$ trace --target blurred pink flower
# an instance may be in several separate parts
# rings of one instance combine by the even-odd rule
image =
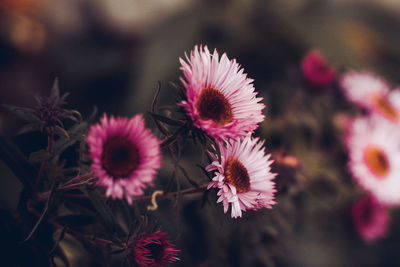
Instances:
[[[145,126],[144,120],[141,114],[139,114],[130,119],[126,118],[108,118],[105,114],[99,124],[93,125],[90,129],[87,139],[90,149],[90,155],[92,162],[91,169],[98,178],[98,184],[108,189],[105,196],[122,199],[124,195],[126,199],[130,204],[133,196],[143,195],[143,188],[147,185],[153,185],[154,177],[157,169],[161,167],[160,142]]]
[[[218,139],[233,138],[244,136],[258,128],[258,123],[262,122],[265,117],[262,113],[262,109],[266,106],[259,102],[263,99],[257,96],[252,83],[254,81],[248,78],[243,72],[236,60],[229,60],[225,53],[220,58],[216,50],[211,55],[206,45],[204,48],[195,46],[194,50],[190,54],[190,58],[186,55],[186,61],[180,58],[181,68],[186,79],[180,78],[186,90],[187,100],[180,103],[192,120],[194,125],[207,133],[211,136]]]
[[[386,207],[379,203],[375,197],[371,196],[366,197],[362,198],[352,207],[352,218],[357,231],[359,234],[366,242],[371,243],[385,236],[387,232],[388,228],[389,218]]]
[[[277,174],[271,173],[270,165],[272,162],[269,154],[265,156],[264,141],[259,142],[259,138],[253,138],[249,135],[241,139],[231,140],[228,142],[217,142],[221,153],[221,161],[219,161],[217,155],[210,153],[214,161],[206,167],[206,171],[215,171],[215,176],[208,186],[208,189],[212,188],[220,188],[217,194],[219,197],[217,202],[223,202],[224,210],[226,214],[230,203],[231,205],[231,217],[236,218],[242,216],[242,210],[246,211],[247,209],[256,210],[263,208],[272,208],[271,205],[275,204],[274,197],[275,189],[273,180]]]
[[[318,50],[313,50],[308,53],[303,59],[301,69],[302,67],[302,72],[304,77],[307,82],[314,86],[322,87],[331,84],[336,77],[335,71],[326,61],[322,54]]]
[[[390,91],[389,85],[382,79],[372,74],[365,72],[350,72],[342,76],[341,82],[341,86],[348,100],[361,107],[366,109],[371,112],[374,112],[394,122],[398,122],[400,118],[400,90],[397,89]]]
[[[141,267],[156,267],[163,266],[168,263],[171,263],[178,260],[177,254],[178,250],[176,250],[174,245],[167,239],[166,233],[159,230],[153,233],[145,235],[137,239],[134,244],[132,256],[134,261]]]
[[[375,196],[381,202],[387,205],[400,205],[400,199],[400,128],[396,125],[386,120],[383,120],[376,116],[370,116],[372,117],[360,118],[355,119],[350,126],[345,140],[349,154],[349,168],[355,180],[366,190]]]

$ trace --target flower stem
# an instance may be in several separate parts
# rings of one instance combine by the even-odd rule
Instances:
[[[157,197],[157,199],[166,199],[177,196],[178,195],[187,195],[199,193],[204,192],[207,188],[207,184],[205,185],[203,185],[197,188],[191,188],[179,191],[160,194]],[[133,202],[144,202],[149,201],[152,199],[152,195],[148,195],[146,196],[140,197],[133,199]]]

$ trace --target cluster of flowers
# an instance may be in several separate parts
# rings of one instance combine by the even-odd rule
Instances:
[[[253,84],[253,80],[249,79],[237,62],[228,58],[226,54],[219,56],[216,50],[211,54],[207,47],[196,46],[186,59],[179,59],[184,76],[181,81],[186,90],[186,98],[178,104],[184,110],[192,125],[214,139],[220,153],[216,154],[208,150],[213,161],[205,168],[209,172],[213,172],[214,176],[207,189],[218,188],[218,202],[223,202],[224,212],[231,206],[231,218],[242,217],[242,211],[269,208],[275,203],[274,198],[275,189],[273,180],[277,174],[272,173],[270,155],[265,153],[264,142],[258,138],[254,138],[250,135],[258,128],[258,124],[264,120],[262,98],[257,96]],[[92,161],[91,169],[98,179],[98,185],[105,188],[107,197],[125,199],[131,204],[137,196],[143,195],[145,186],[152,186],[156,172],[161,166],[160,140],[147,129],[142,115],[138,114],[132,118],[117,118],[104,115],[99,124],[92,126],[87,137]],[[159,242],[157,237],[162,236],[165,241],[165,233],[157,232],[137,242],[140,249],[136,249],[134,253],[137,262],[147,266],[156,258],[148,256],[147,241],[158,245],[159,255],[168,255],[162,259],[164,263],[175,261],[177,252],[169,242]]]
[[[386,81],[372,74],[364,72],[351,72],[343,75],[340,84],[347,99],[363,110],[364,114],[353,119],[348,126],[345,142],[349,155],[349,168],[356,182],[368,192],[368,196],[360,200],[353,208],[353,218],[357,228],[361,235],[367,242],[371,242],[384,235],[387,231],[388,220],[387,207],[400,205],[400,89],[392,89]]]

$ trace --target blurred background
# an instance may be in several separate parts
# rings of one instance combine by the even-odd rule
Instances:
[[[355,231],[349,216],[350,207],[362,192],[356,187],[346,169],[347,158],[342,143],[343,132],[338,122],[341,114],[351,114],[356,110],[345,101],[335,85],[320,89],[311,88],[304,83],[300,68],[302,58],[310,50],[319,49],[338,73],[351,69],[372,71],[384,76],[396,87],[400,82],[400,0],[218,0],[4,0],[0,0],[0,104],[26,106],[33,105],[35,96],[48,94],[55,77],[59,77],[61,92],[70,92],[68,107],[81,111],[86,118],[96,105],[101,113],[128,116],[149,111],[158,81],[162,84],[160,103],[167,105],[176,103],[176,90],[169,82],[179,83],[179,60],[197,44],[205,44],[221,53],[226,52],[229,58],[236,58],[251,78],[255,79],[255,88],[264,99],[266,119],[257,133],[266,139],[267,151],[277,158],[291,155],[298,159],[300,164],[293,167],[274,166],[274,171],[278,173],[278,204],[273,209],[259,212],[246,212],[243,219],[234,220],[223,214],[222,205],[216,204],[215,193],[209,194],[210,204],[201,205],[201,197],[185,198],[178,206],[168,201],[161,203],[160,210],[147,214],[166,230],[179,249],[181,261],[172,266],[400,266],[400,213],[396,210],[391,210],[392,223],[387,237],[372,244],[365,244]],[[17,207],[21,185],[4,164],[0,161],[0,209],[11,214]],[[0,110],[0,132],[11,138],[28,152],[35,149],[42,140],[36,136],[23,137],[14,135],[22,124],[17,118],[4,110]],[[91,252],[86,252],[73,240],[66,239],[62,244],[72,266],[98,266],[100,260]],[[170,174],[171,161],[166,157],[156,187],[162,188]],[[187,145],[182,161],[192,170],[199,159],[193,158],[193,146]],[[202,177],[202,183],[208,181],[201,171],[192,173]],[[147,115],[147,127],[155,128]]]

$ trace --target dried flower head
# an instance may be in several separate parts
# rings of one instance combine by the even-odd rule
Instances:
[[[177,254],[178,250],[175,249],[175,245],[168,240],[166,232],[158,230],[158,231],[148,234],[144,234],[136,238],[134,242],[132,247],[131,256],[136,264],[142,267],[157,267],[164,266],[165,264],[174,262],[178,260]]]

